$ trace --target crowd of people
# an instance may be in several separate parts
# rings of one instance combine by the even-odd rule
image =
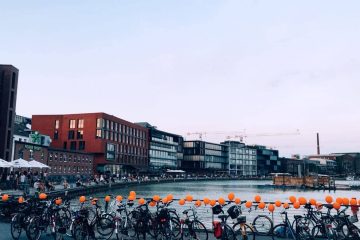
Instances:
[[[20,171],[11,171],[2,173],[0,175],[1,182],[0,189],[17,190],[22,190],[28,194],[30,188],[34,188],[36,192],[43,192],[52,191],[56,189],[67,189],[75,187],[84,187],[101,184],[109,184],[121,182],[136,182],[157,181],[178,179],[191,178],[210,178],[227,177],[229,176],[217,175],[179,174],[176,175],[172,174],[145,175],[130,174],[122,175],[118,174],[102,173],[96,174],[92,176],[86,176],[76,175],[71,182],[64,176],[61,181],[50,181],[54,178],[49,177],[46,172]]]

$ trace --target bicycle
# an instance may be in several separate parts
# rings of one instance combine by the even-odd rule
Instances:
[[[198,220],[198,217],[197,212],[195,207],[190,207],[190,208],[183,211],[184,216],[185,214],[185,219],[181,219],[180,221],[181,225],[181,237],[183,240],[198,239],[207,240],[208,238],[208,231],[205,226],[202,222]]]
[[[234,230],[226,222],[227,218],[228,220],[228,216],[226,213],[225,215],[221,205],[217,205],[211,208],[214,215],[218,215],[218,217],[220,220],[220,222],[216,221],[213,221],[214,232],[214,236],[219,239],[224,240],[235,240],[236,238],[236,236]]]

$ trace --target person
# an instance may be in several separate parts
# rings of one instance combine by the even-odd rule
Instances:
[[[68,189],[69,185],[66,179],[64,179],[63,185],[64,189]]]
[[[55,189],[54,185],[53,185],[47,180],[45,180],[45,186],[48,191],[54,191]]]
[[[78,179],[76,183],[76,187],[81,187],[82,185],[82,183],[80,179]]]

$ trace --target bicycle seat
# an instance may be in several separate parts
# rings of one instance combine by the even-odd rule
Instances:
[[[184,210],[183,213],[184,214],[188,214],[188,210]]]
[[[219,213],[218,218],[224,221],[225,220],[227,219],[225,218],[229,217],[225,214],[220,214]]]
[[[128,202],[127,205],[131,207],[132,206],[134,205],[134,202]]]
[[[294,215],[294,217],[295,221],[297,219],[303,218],[303,216],[299,215]]]

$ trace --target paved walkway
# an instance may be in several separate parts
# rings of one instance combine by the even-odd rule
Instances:
[[[11,240],[12,238],[10,228],[10,224],[8,223],[0,222],[0,240]],[[53,239],[53,238],[49,233],[48,235],[44,234],[43,235],[40,239],[40,240],[44,240]],[[256,236],[256,240],[271,240],[272,238],[270,237]],[[19,240],[27,240],[27,238],[25,232],[22,232],[21,236]],[[212,233],[209,233],[209,240],[216,240]],[[74,238],[72,238],[65,236],[64,240],[70,240]],[[116,239],[116,237],[114,234],[111,239]],[[252,240],[251,238],[248,240]]]

